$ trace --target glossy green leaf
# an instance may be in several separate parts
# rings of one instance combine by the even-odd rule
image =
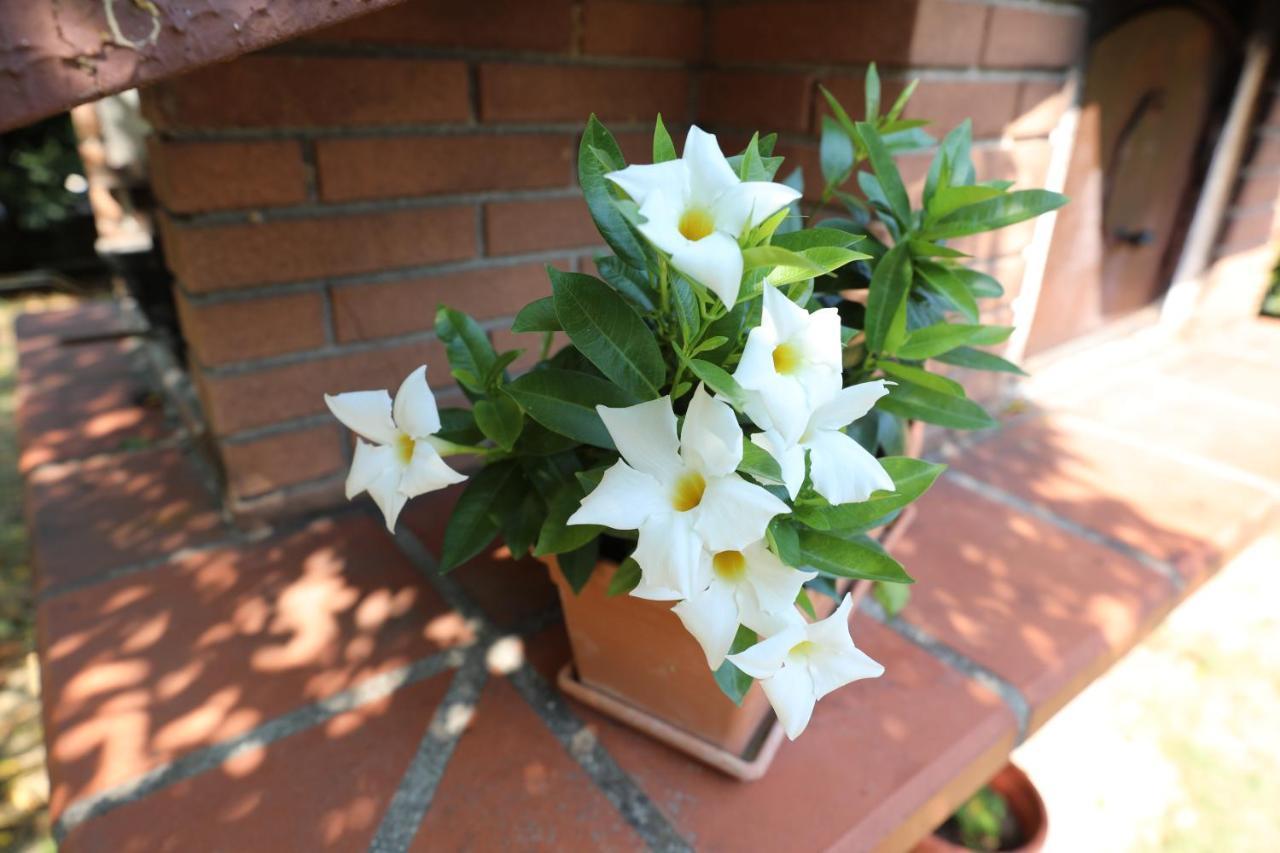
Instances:
[[[1060,194],[1045,190],[1024,190],[1005,193],[988,200],[966,206],[938,219],[934,224],[925,229],[923,236],[931,240],[956,237],[994,230],[1032,218],[1060,207],[1067,202],[1067,198]]]
[[[579,508],[586,493],[584,486],[575,478],[564,483],[552,495],[548,502],[546,516],[538,535],[534,550],[535,556],[564,553],[578,549],[603,532],[606,528],[596,525],[567,525],[567,519]]]
[[[628,557],[619,564],[612,577],[606,592],[607,596],[614,597],[627,594],[637,587],[642,577],[642,573],[639,565],[633,558]]]
[[[548,296],[537,299],[524,306],[517,314],[512,324],[512,331],[517,333],[530,332],[561,331],[561,326],[555,310],[552,298]]]
[[[629,394],[641,400],[656,399],[665,380],[665,366],[655,337],[643,320],[623,298],[602,281],[583,274],[561,272],[548,267],[552,280],[554,305],[563,329],[578,350],[607,377]]]
[[[562,573],[575,593],[580,593],[582,589],[590,579],[598,563],[599,555],[599,540],[595,539],[578,549],[557,555],[557,562]]]
[[[641,312],[650,313],[657,309],[645,273],[628,266],[617,256],[597,256],[594,261],[602,280],[626,299]]]
[[[506,394],[500,392],[490,399],[476,401],[474,408],[476,423],[484,434],[503,450],[511,451],[522,430],[524,418],[520,406]]]
[[[912,331],[897,352],[898,357],[911,360],[921,360],[935,357],[958,347],[971,344],[988,345],[999,343],[1007,339],[1013,330],[1011,326],[1003,326],[947,323],[942,322]]]
[[[903,310],[912,277],[912,271],[908,243],[899,243],[887,252],[876,265],[870,283],[867,302],[865,331],[869,348],[874,352],[882,351],[897,313]]]
[[[852,172],[855,162],[855,151],[853,141],[838,122],[830,117],[824,115],[819,150],[821,171],[828,191],[846,181]]]
[[[1004,288],[995,278],[985,273],[964,267],[957,266],[951,269],[952,274],[962,282],[976,298],[998,298],[1004,294]]]
[[[494,517],[493,508],[501,499],[503,491],[519,478],[519,468],[513,461],[487,466],[471,477],[450,514],[443,540],[439,569],[442,573],[447,572],[476,556],[494,539],[498,532],[498,525]]]
[[[755,444],[748,438],[744,437],[743,446],[743,456],[737,470],[763,481],[774,483],[781,482],[781,473],[777,462],[769,453]]]
[[[1019,366],[995,354],[968,347],[960,347],[936,357],[937,361],[965,368],[995,372],[1011,373],[1017,375],[1027,375]]]
[[[836,534],[802,529],[799,533],[800,552],[803,565],[826,575],[837,577],[888,581],[898,583],[914,583],[913,579],[906,573],[901,564],[873,545],[858,538],[844,538]]]
[[[714,674],[715,681],[725,695],[736,705],[741,705],[753,682],[752,678],[741,671],[731,662],[726,660]],[[730,648],[729,654],[741,652],[755,644],[758,639],[756,633],[740,625]]]
[[[907,584],[878,582],[873,585],[873,595],[889,617],[895,617],[904,609],[909,602],[912,589]]]
[[[766,537],[771,548],[783,563],[793,567],[799,568],[804,565],[798,532],[794,526],[781,517],[775,517],[770,523],[766,530]]]
[[[881,522],[885,517],[903,508],[921,497],[932,485],[945,469],[946,465],[931,463],[911,457],[891,456],[879,460],[894,483],[895,491],[877,491],[866,501],[839,505],[825,510],[832,529],[853,532],[867,530]]]
[[[656,118],[653,140],[653,163],[659,163],[670,161],[677,158],[675,147],[660,114]]]
[[[973,324],[979,320],[979,308],[972,293],[962,280],[953,274],[951,269],[935,263],[917,260],[914,265],[915,272],[932,288],[943,296]]]
[[[619,407],[633,405],[637,401],[613,383],[589,374],[552,368],[541,368],[517,377],[504,388],[520,405],[528,415],[548,429],[586,444],[607,449],[614,449],[614,444],[595,409],[597,405]]]
[[[938,189],[929,201],[926,209],[928,222],[934,222],[961,208],[991,199],[1001,195],[1002,191],[996,188],[973,185],[945,187]]]
[[[990,428],[999,425],[982,407],[967,398],[957,397],[906,383],[902,383],[891,390],[890,395],[878,401],[877,406],[886,411],[904,418],[920,420],[949,428],[970,430]]]
[[[864,80],[865,114],[867,123],[874,123],[879,117],[881,89],[879,76],[875,63],[871,62],[868,66]]]
[[[858,135],[867,151],[868,159],[886,197],[895,218],[904,227],[910,226],[911,218],[911,206],[905,187],[892,156],[874,126],[866,122],[860,122],[858,126]]]
[[[857,134],[856,124],[838,101],[830,91],[820,84],[819,89],[832,113],[841,126],[851,138],[855,138]]]
[[[955,396],[966,396],[963,386],[951,379],[928,371],[922,368],[889,361],[880,361],[879,366],[888,376],[948,394]]]
[[[615,202],[614,188],[604,176],[608,173],[625,167],[625,160],[615,139],[594,114],[589,119],[583,133],[578,154],[578,170],[579,180],[590,214],[603,238],[618,256],[633,267],[644,268],[646,264],[644,247]]]
[[[733,376],[717,365],[707,361],[695,358],[688,362],[689,369],[712,391],[718,396],[728,402],[736,409],[742,410],[746,403],[746,394]]]
[[[773,245],[795,252],[800,252],[819,247],[832,247],[847,248],[864,239],[862,236],[845,230],[818,226],[805,229],[776,237],[773,241]]]
[[[484,330],[467,314],[441,305],[437,311],[435,328],[437,337],[444,343],[448,359],[455,376],[474,392],[482,394],[485,390],[483,378],[496,361],[497,356]]]
[[[889,111],[886,115],[886,122],[892,123],[897,121],[919,85],[919,79],[913,79],[897,98]]]

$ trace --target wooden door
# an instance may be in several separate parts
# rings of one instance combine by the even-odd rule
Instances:
[[[1166,290],[1194,201],[1202,169],[1201,155],[1208,128],[1220,104],[1213,103],[1225,65],[1215,29],[1200,15],[1188,9],[1172,8],[1148,12],[1130,19],[1101,37],[1091,49],[1077,135],[1065,191],[1073,200],[1060,215],[1027,350],[1037,352],[1089,331],[1152,303]]]

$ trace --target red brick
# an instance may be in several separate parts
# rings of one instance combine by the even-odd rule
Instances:
[[[982,54],[981,64],[991,67],[1020,68],[1041,68],[1070,66],[1075,62],[1083,47],[1087,17],[1077,10],[1063,11],[1033,10],[1007,6],[994,6],[991,10],[991,20]]]
[[[535,713],[506,680],[493,680],[485,687],[469,729],[459,742],[410,849],[416,851],[509,849],[517,839],[546,850],[643,850],[647,848],[604,794],[543,725]],[[501,804],[502,820],[494,820],[494,804]],[[573,803],[571,808],[557,808],[554,803]]]
[[[1233,206],[1239,208],[1254,208],[1263,206],[1274,207],[1280,195],[1280,174],[1250,176],[1242,179],[1234,197],[1231,202]]]
[[[317,141],[317,158],[321,199],[333,201],[492,190],[515,190],[570,186],[573,179],[572,170],[576,149],[574,137],[566,135],[533,135],[404,137],[369,139],[330,139]]]
[[[125,340],[58,346],[32,346],[33,337],[23,341],[19,362],[16,420],[19,452],[18,470],[24,474],[39,465],[144,446],[173,432],[166,422],[161,401],[137,361],[140,356],[133,341]]]
[[[110,299],[85,301],[70,308],[24,313],[15,318],[14,326],[20,353],[32,348],[49,346],[83,337],[116,336],[138,333],[144,329],[136,319],[133,312],[125,310],[120,303]]]
[[[1228,213],[1215,251],[1219,256],[1247,250],[1268,243],[1276,229],[1274,210],[1251,210]]]
[[[289,486],[335,474],[342,470],[345,462],[337,424],[275,434],[248,442],[224,443],[219,446],[227,475],[229,488],[236,498],[249,498]]]
[[[69,853],[108,851],[115,853],[151,853],[162,850],[367,850],[422,738],[431,714],[444,698],[450,677],[443,673],[336,716],[319,725],[266,746],[254,746],[199,775],[166,786],[142,800],[124,804],[71,830],[61,848]]]
[[[1052,131],[1069,105],[1069,91],[1064,82],[1029,80],[1021,83],[1015,119],[1009,128],[1012,134],[1019,137],[1046,136]]]
[[[207,414],[216,434],[226,435],[252,428],[325,412],[323,394],[383,388],[394,390],[408,373],[421,364],[430,365],[432,387],[447,388],[451,386],[443,345],[433,340],[383,349],[327,357],[230,376],[212,377],[196,371]]]
[[[886,65],[914,64],[960,66],[976,63],[988,10],[983,6],[947,0],[906,0],[892,4],[868,0],[798,0],[794,2],[742,5],[715,5],[710,19],[712,60],[755,62],[797,62],[859,64],[873,60]]]
[[[419,45],[459,49],[482,49],[565,53],[570,50],[572,0],[540,0],[536,4],[523,0],[473,0],[463,3],[452,0],[412,0],[392,8],[373,13],[311,35],[307,40],[323,42],[358,42],[382,44]]]
[[[1260,135],[1255,144],[1248,160],[1248,168],[1253,169],[1275,170],[1280,167],[1280,132],[1275,132]]]
[[[529,302],[550,292],[549,280],[543,264],[523,264],[466,271],[404,281],[360,284],[334,288],[332,292],[334,322],[338,341],[345,342],[394,336],[433,329],[437,305],[444,304],[482,319],[513,315]]]
[[[543,332],[516,333],[506,328],[500,328],[492,331],[490,335],[494,347],[500,352],[511,350],[523,350],[523,354],[512,363],[511,370],[517,372],[531,368],[539,359],[543,342]],[[549,354],[555,354],[568,343],[567,337],[561,333],[555,333]]]
[[[738,71],[707,71],[701,78],[700,110],[699,121],[715,126],[726,126],[766,133],[791,130],[808,131],[815,82],[811,75],[738,70]]]
[[[226,535],[214,499],[180,451],[171,449],[153,449],[75,464],[50,464],[35,470],[27,480],[26,499],[37,591],[86,580],[128,565],[163,556],[181,548],[201,544]]]
[[[1013,684],[1031,705],[1033,724],[1045,719],[1079,689],[1082,673],[1092,677],[1135,643],[1177,598],[1171,583],[1147,568],[1104,546],[1071,535],[1045,521],[986,499],[943,479],[921,502],[919,518],[894,553],[918,581],[904,619]]]
[[[196,358],[205,366],[215,366],[316,348],[325,345],[323,293],[315,292],[198,305],[194,304],[178,290],[177,301],[184,336]]]
[[[271,207],[301,203],[307,200],[306,173],[299,143],[295,141],[195,142],[160,141],[154,136],[149,138],[149,163],[152,185],[161,203],[169,212],[186,213],[235,208]]]
[[[583,10],[583,53],[588,54],[649,57],[696,61],[702,54],[704,23],[704,11],[700,6],[625,0],[587,0]]]
[[[598,246],[603,242],[596,229],[583,199],[576,195],[568,198],[548,200],[497,202],[485,205],[485,237],[488,254],[497,255],[544,251],[554,249]]]
[[[465,62],[400,58],[347,58],[255,55],[201,69],[158,85],[145,101],[147,118],[160,129],[240,127],[286,127],[376,125],[467,121],[471,118]]]
[[[467,259],[475,255],[475,209],[470,206],[453,206],[292,220],[193,227],[171,226],[165,231],[170,264],[187,291],[198,293],[238,287],[371,272],[379,270]]]
[[[903,113],[905,118],[929,120],[931,124],[928,129],[939,138],[966,119],[971,118],[974,138],[980,138],[1000,135],[1015,116],[1020,84],[1011,82],[925,80],[921,82]]]
[[[682,70],[627,68],[569,67],[505,63],[481,64],[479,80],[482,118],[487,122],[563,122],[582,123],[594,112],[602,121],[652,121],[657,114],[674,123],[683,122],[687,113],[688,73]]]

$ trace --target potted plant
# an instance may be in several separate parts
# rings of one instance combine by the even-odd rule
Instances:
[[[1047,812],[1038,791],[1024,772],[1012,764],[1008,764],[915,849],[915,853],[949,853],[955,851],[975,850],[990,853],[1009,851],[1016,853],[1034,853],[1043,847],[1047,833]]]
[[[832,97],[822,139],[823,199],[844,205],[843,216],[800,216],[800,173],[779,182],[773,136],[754,136],[742,153],[726,158],[714,136],[692,126],[680,154],[659,117],[655,125],[652,164],[628,165],[611,133],[593,116],[584,128],[577,162],[584,200],[611,254],[595,259],[598,276],[548,269],[553,292],[520,310],[512,329],[544,335],[540,361],[520,376],[508,371],[520,351],[496,352],[480,325],[460,311],[440,307],[435,329],[471,409],[437,410],[422,367],[405,380],[393,400],[384,390],[326,396],[331,411],[358,436],[346,494],[370,493],[391,528],[408,498],[464,480],[444,458],[473,453],[484,463],[462,492],[446,528],[440,566],[445,572],[476,556],[500,535],[514,556],[531,552],[549,564],[560,590],[576,666],[560,679],[566,690],[744,779],[760,774],[781,737],[803,732],[817,699],[854,680],[880,675],[883,668],[856,648],[849,634],[853,581],[875,582],[881,604],[896,612],[912,579],[887,550],[884,534],[943,468],[920,459],[915,421],[971,430],[995,423],[956,381],[926,368],[928,359],[973,369],[1018,369],[977,346],[1002,342],[1011,329],[978,323],[977,299],[1001,292],[992,278],[968,269],[945,240],[1021,221],[1064,203],[1060,195],[975,181],[967,123],[946,136],[936,152],[920,209],[913,209],[892,155],[934,144],[918,122],[900,118],[912,88],[881,115],[875,67],[867,76],[867,115],[855,123]],[[552,353],[558,335],[569,343]]]

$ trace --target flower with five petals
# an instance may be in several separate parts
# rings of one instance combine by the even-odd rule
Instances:
[[[763,538],[766,527],[774,516],[789,512],[789,507],[761,486],[750,483],[735,472],[742,458],[743,433],[730,406],[711,397],[700,384],[691,399],[679,438],[670,396],[622,408],[596,407],[621,456],[566,523],[571,524],[596,524],[620,530],[639,530],[638,541],[633,556],[642,570],[642,581],[630,594],[656,600],[679,600],[693,595],[703,553],[739,550]]]
[[[358,439],[350,471],[344,486],[348,500],[366,490],[383,513],[388,530],[394,532],[396,519],[408,499],[465,480],[465,476],[451,469],[441,458],[438,448],[446,444],[433,436],[442,427],[435,400],[426,380],[426,366],[420,366],[403,381],[393,401],[386,390],[351,392],[325,396],[325,402],[335,417],[359,436],[373,443]]]
[[[790,627],[728,658],[743,672],[759,680],[766,695],[790,739],[794,740],[807,726],[816,701],[838,688],[857,680],[880,676],[885,668],[855,646],[849,632],[848,624],[853,599],[847,594],[832,616],[813,623]]]
[[[818,573],[798,570],[786,565],[760,541],[739,550],[730,550],[704,555],[702,588],[673,608],[685,627],[701,644],[711,670],[718,669],[728,653],[740,624],[758,633],[772,635],[790,626],[804,623],[794,605],[802,585]]]
[[[670,256],[673,267],[713,291],[729,309],[736,303],[744,267],[739,241],[745,233],[800,197],[799,192],[783,184],[764,181],[742,181],[723,155],[714,136],[691,125],[681,158],[661,163],[628,166],[605,176],[637,202],[643,222],[637,228],[653,245]]]

